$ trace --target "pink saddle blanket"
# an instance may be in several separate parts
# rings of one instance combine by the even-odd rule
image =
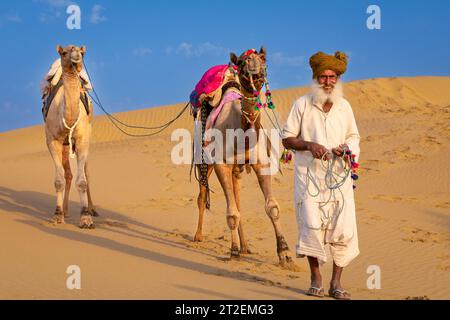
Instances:
[[[202,102],[200,98],[203,96],[211,96],[228,81],[229,81],[230,73],[229,71],[230,67],[229,65],[219,65],[211,68],[203,75],[201,79],[197,84],[194,90],[191,94],[190,101],[194,108],[199,108]],[[233,66],[233,70],[237,70],[237,66]]]
[[[235,91],[228,91],[222,98],[222,99],[218,107],[214,108],[211,113],[207,120],[205,130],[211,129],[214,125],[221,111],[226,103],[234,101],[242,98],[241,94],[240,94]]]

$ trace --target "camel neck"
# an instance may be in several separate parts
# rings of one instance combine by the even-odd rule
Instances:
[[[256,111],[255,108],[257,104],[257,102],[252,100],[254,99],[253,95],[250,95],[243,90],[242,93],[244,94],[244,98],[241,103],[242,107],[242,121],[243,129],[244,131],[252,127],[252,125],[249,121],[253,122],[256,130],[259,130],[261,126],[260,123],[260,111]]]
[[[64,118],[68,126],[73,126],[76,122],[78,118],[80,110],[79,106],[80,98],[81,84],[77,74],[73,71],[63,71],[62,77],[64,92]]]

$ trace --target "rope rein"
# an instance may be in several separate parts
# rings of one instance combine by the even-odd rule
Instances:
[[[81,107],[79,107],[79,113],[76,121],[72,127],[69,127],[64,117],[63,117],[62,121],[63,120],[64,127],[69,130],[69,137],[68,135],[70,158],[73,159],[75,158],[75,154],[73,150],[73,143],[72,139],[73,133],[75,129],[79,123],[81,119],[81,115],[82,111]]]
[[[199,167],[200,173],[200,181],[199,179],[200,184],[204,186],[206,189],[206,207],[209,211],[210,209],[210,191],[208,177],[208,169],[209,165],[205,162],[204,139],[205,132],[206,128],[207,116],[207,109],[206,102],[204,102],[202,106],[201,113],[202,135],[202,149],[201,158],[202,162]]]
[[[356,169],[360,166],[354,161],[355,157],[349,148],[344,146],[343,155],[341,156],[337,156],[329,151],[323,155],[320,160],[322,168],[325,169],[325,175],[324,180],[326,187],[329,191],[329,198],[319,206],[322,208],[334,200],[336,200],[336,189],[339,193],[342,200],[342,204],[339,208],[338,215],[340,215],[344,209],[345,205],[345,199],[341,188],[350,176],[354,181],[358,180],[358,176],[356,173]],[[306,181],[306,188],[307,192],[311,197],[315,198],[319,197],[321,191],[317,180],[312,173],[311,169],[316,159],[312,159],[307,168]],[[336,163],[341,160],[343,170],[343,174],[337,173],[335,169]],[[310,187],[311,183],[315,189],[314,193],[310,191]],[[326,159],[330,153],[332,157],[331,161]],[[353,189],[357,188],[353,184]]]
[[[151,137],[157,135],[165,130],[169,127],[183,115],[189,107],[190,103],[187,103],[175,117],[167,122],[159,126],[150,127],[146,126],[140,126],[130,125],[120,120],[111,114],[104,108],[96,91],[91,81],[92,87],[93,96],[88,92],[89,96],[92,100],[105,114],[111,122],[119,131],[128,136],[133,137]],[[133,129],[154,130],[158,131],[147,134],[133,134],[126,131],[119,126],[121,125],[127,128]],[[92,81],[90,74],[83,60],[83,65],[89,78]],[[78,72],[76,73],[79,79],[80,78]]]

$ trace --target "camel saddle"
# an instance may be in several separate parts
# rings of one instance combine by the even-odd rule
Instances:
[[[60,78],[56,85],[50,87],[48,95],[46,95],[43,99],[43,104],[42,113],[45,121],[47,117],[51,104],[56,95],[63,85],[63,83],[62,78]],[[90,114],[90,108],[89,99],[87,94],[85,90],[83,89],[80,93],[80,100],[83,104],[88,115]],[[83,83],[81,80],[82,84],[82,89],[83,87]]]
[[[207,103],[209,113],[211,110],[219,105],[226,90],[232,87],[240,91],[239,79],[237,75],[237,67],[228,65],[219,65],[211,68],[207,71],[205,73],[197,84],[190,96],[190,100],[193,110],[194,117],[196,117],[198,111],[205,102]]]

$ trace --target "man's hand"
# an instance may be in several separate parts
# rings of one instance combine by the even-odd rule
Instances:
[[[332,149],[333,154],[339,157],[342,157],[344,154],[344,148],[348,149],[348,146],[345,144],[340,145],[339,147],[335,148]]]
[[[311,142],[309,142],[308,145],[308,151],[310,151],[312,153],[313,157],[317,159],[321,159],[322,158],[324,154],[328,153],[328,151],[324,146],[317,143]],[[328,160],[328,157],[326,157],[326,160]]]

